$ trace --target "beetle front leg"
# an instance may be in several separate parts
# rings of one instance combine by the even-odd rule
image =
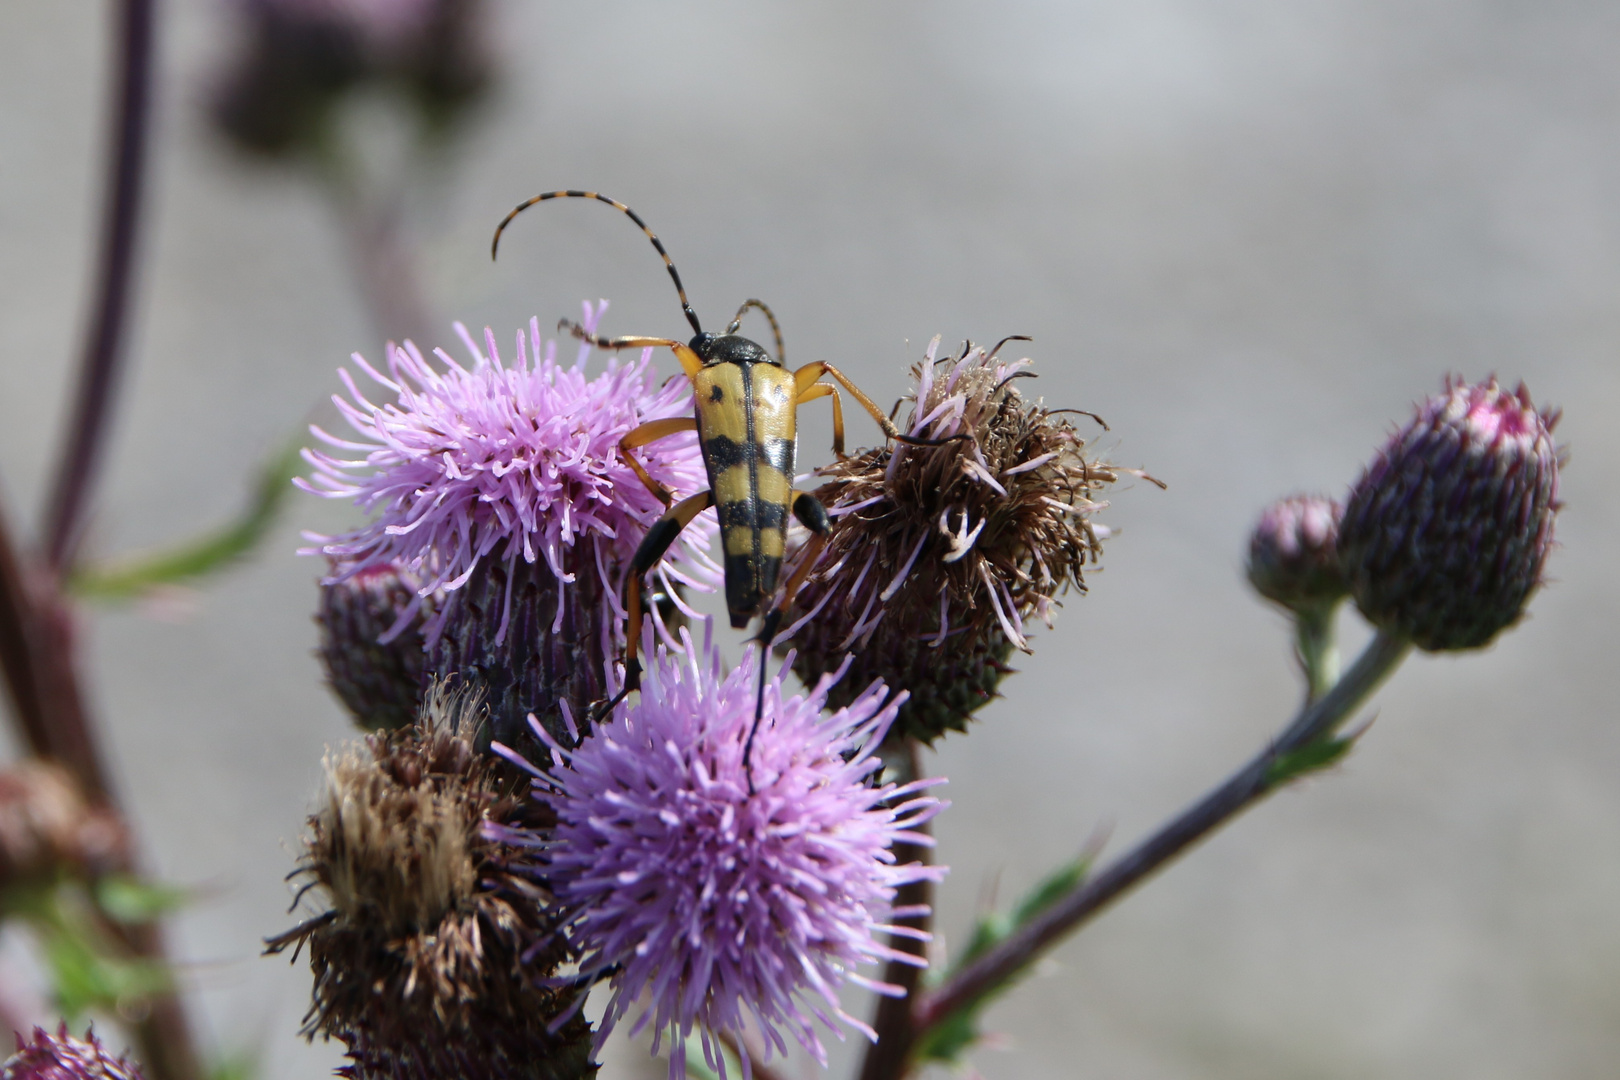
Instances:
[[[831,384],[816,382],[800,393],[796,400],[796,405],[828,396],[832,397],[833,423],[833,451],[838,460],[845,460],[847,456],[844,450],[844,421],[840,395],[836,387]]]
[[[628,432],[619,442],[620,452],[641,481],[667,508],[673,502],[673,493],[667,486],[653,479],[631,450],[677,433],[697,430],[697,421],[689,416],[649,421]]]
[[[668,347],[673,351],[690,379],[704,366],[701,358],[686,344],[673,339],[639,336],[629,336],[609,338],[593,334],[577,323],[565,319],[558,322],[558,329],[567,329],[572,336],[602,349],[614,351],[633,348],[649,348]]]
[[[814,362],[795,371],[795,379],[800,399],[814,386],[823,374],[830,376],[859,402],[889,438],[905,444],[923,446],[937,446],[948,442],[971,439],[972,435],[964,433],[941,439],[924,439],[905,434],[879,409],[875,403],[838,369],[826,362]]]

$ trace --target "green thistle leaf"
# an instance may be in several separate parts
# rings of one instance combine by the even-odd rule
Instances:
[[[194,580],[226,568],[250,554],[268,534],[291,487],[289,480],[300,471],[301,439],[286,446],[260,468],[249,505],[235,521],[218,530],[166,550],[81,568],[69,581],[71,592],[86,599],[107,602],[120,602],[138,598],[158,586]]]
[[[1089,851],[1078,858],[1057,868],[1020,900],[1010,913],[990,912],[980,918],[967,947],[940,980],[947,979],[1064,897],[1083,882],[1094,860],[1094,852]],[[983,1009],[1016,981],[1010,979],[981,996],[928,1031],[919,1041],[914,1055],[919,1062],[958,1063],[963,1054],[983,1038],[978,1024]]]

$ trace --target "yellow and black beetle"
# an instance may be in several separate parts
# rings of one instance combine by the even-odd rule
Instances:
[[[657,236],[630,207],[595,191],[549,191],[522,202],[501,221],[491,242],[493,259],[503,230],[520,212],[540,202],[560,198],[594,199],[619,209],[640,227],[663,259],[695,336],[687,343],[667,338],[632,336],[609,338],[592,335],[576,324],[562,321],[574,336],[607,350],[666,346],[674,352],[694,390],[695,417],[654,420],[625,434],[619,447],[640,479],[669,509],[647,532],[634,557],[625,593],[629,622],[624,686],[610,706],[640,685],[638,652],[643,579],[697,514],[712,505],[717,507],[723,550],[727,609],[734,628],[743,628],[775,594],[784,553],[788,512],[812,532],[809,549],[784,591],[782,602],[766,609],[759,639],[766,650],[830,531],[827,512],[812,494],[793,489],[797,406],[822,397],[832,397],[834,453],[844,457],[842,404],[836,387],[820,380],[829,375],[864,407],[890,439],[927,446],[936,443],[904,436],[867,396],[833,365],[817,361],[790,372],[783,365],[782,335],[775,316],[761,300],[747,300],[722,335],[703,331],[673,263]],[[685,431],[696,431],[711,488],[675,502],[672,493],[650,476],[631,451],[659,439]],[[749,308],[758,308],[772,324],[777,351],[774,358],[760,345],[736,333]]]

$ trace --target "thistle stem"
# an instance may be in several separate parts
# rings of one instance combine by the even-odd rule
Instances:
[[[913,1019],[917,1033],[926,1032],[1010,981],[1058,942],[1133,887],[1280,785],[1273,768],[1286,756],[1331,736],[1402,661],[1411,647],[1406,639],[1380,631],[1344,677],[1323,697],[1302,707],[1287,727],[1254,759],[1167,824],[969,965],[921,1002]],[[885,1074],[885,1078],[905,1075],[903,1070]]]
[[[148,142],[153,76],[155,0],[123,0],[118,6],[119,67],[113,90],[115,111],[112,151],[93,313],[82,359],[76,399],[46,517],[45,554],[47,565],[60,576],[72,562],[91,488],[103,455],[110,411],[125,353],[130,294]]]
[[[1307,685],[1305,703],[1309,705],[1324,696],[1339,679],[1341,664],[1335,633],[1335,617],[1339,604],[1338,600],[1322,604],[1303,607],[1295,612],[1296,651]]]
[[[914,1018],[918,990],[922,980],[922,968],[897,960],[890,960],[886,966],[883,981],[903,988],[904,996],[879,998],[872,1025],[878,1036],[877,1041],[867,1048],[860,1076],[861,1080],[883,1080],[904,1075],[919,1030]],[[924,879],[900,886],[896,892],[895,907],[927,906],[927,912],[895,919],[897,925],[927,931],[930,927],[934,885],[932,880]],[[894,845],[895,865],[930,861],[931,848],[923,844],[903,843]],[[906,742],[904,783],[912,782],[921,775],[919,747],[915,739]],[[926,942],[894,934],[888,942],[891,949],[914,956],[925,955]],[[913,829],[919,833],[930,834],[931,822],[925,822]]]
[[[91,492],[104,452],[111,411],[127,349],[127,329],[150,125],[157,0],[123,0],[118,6],[118,68],[113,87],[112,151],[94,299],[75,400],[45,518],[42,566],[29,566],[0,522],[0,658],[21,728],[33,753],[57,760],[70,769],[93,801],[118,809],[76,672],[73,615],[59,589],[73,562]],[[151,1080],[199,1080],[202,1073],[181,1001],[173,994],[154,995],[143,1018],[130,1023]],[[166,956],[161,928],[156,923],[110,928],[137,956],[160,961]]]
[[[346,245],[346,254],[364,306],[375,330],[388,341],[431,341],[432,322],[419,277],[415,250],[403,230],[404,187],[379,184],[343,142],[334,137],[323,140],[314,159],[316,174],[328,198]]]

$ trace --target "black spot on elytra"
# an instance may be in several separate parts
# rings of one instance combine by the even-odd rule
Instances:
[[[724,393],[722,387],[718,385],[714,385],[711,390],[710,397],[710,402],[719,403],[724,400]]]

